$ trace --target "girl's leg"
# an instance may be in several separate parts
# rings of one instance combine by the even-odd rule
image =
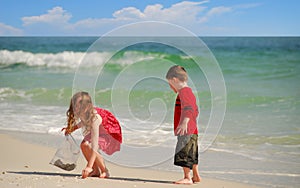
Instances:
[[[88,161],[90,157],[91,153],[87,142],[86,141],[82,141],[80,146],[83,154],[86,160]],[[91,175],[89,176],[99,176],[100,174],[100,172],[98,166],[97,167],[96,163],[94,163],[92,169],[93,167],[93,171]]]
[[[175,184],[185,184],[189,185],[193,184],[193,182],[190,176],[190,168],[186,167],[183,167],[184,177],[184,178],[175,182]]]
[[[192,171],[193,169],[193,175],[192,179],[194,183],[197,183],[201,181],[201,178],[199,174],[198,168],[198,164],[194,164],[193,167]]]
[[[99,170],[100,168],[101,172],[100,177],[104,178],[109,176],[108,171],[106,168],[105,163],[104,165],[104,160],[101,155],[97,152],[96,153],[96,157],[95,162],[93,166],[93,170],[95,170],[95,173],[93,174],[98,175],[100,173]],[[86,159],[88,161],[93,151],[88,142],[84,141],[83,140],[80,146],[84,156]]]

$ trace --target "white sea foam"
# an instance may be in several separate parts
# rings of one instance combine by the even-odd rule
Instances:
[[[255,175],[272,176],[278,176],[295,177],[300,177],[300,174],[288,173],[271,172],[252,171],[201,171],[201,173],[206,174],[223,174],[240,175],[244,174],[247,175]]]
[[[35,66],[56,67],[60,67],[77,68],[82,62],[84,65],[89,67],[98,66],[108,62],[111,63],[117,63],[120,65],[128,65],[137,62],[145,60],[150,60],[156,57],[159,57],[159,55],[151,54],[146,54],[142,52],[132,51],[127,51],[123,54],[121,59],[116,60],[112,60],[109,58],[115,55],[111,52],[80,52],[66,51],[58,53],[35,53],[23,51],[16,51],[0,50],[0,64],[8,65],[12,65],[18,63],[24,64],[28,66]]]
[[[28,104],[20,104],[0,103],[1,112],[0,121],[1,122],[0,129],[7,130],[22,131],[42,133],[47,133],[50,127],[62,128],[64,125],[66,119],[64,113],[65,115],[65,110],[63,107],[49,106],[36,106]]]
[[[55,66],[62,67],[76,67],[80,62],[80,61],[84,55],[84,53],[80,52],[69,52],[67,51],[55,54],[51,53],[39,53],[35,54],[30,52],[19,51],[15,51],[1,50],[0,53],[0,63],[3,64],[8,64],[23,63],[29,66],[40,66],[57,67]]]
[[[212,151],[223,153],[227,153],[231,154],[236,155],[247,158],[254,160],[255,160],[263,161],[268,160],[262,157],[253,156],[253,155],[246,153],[241,152],[241,151],[239,152],[235,150],[234,152],[234,150],[224,149],[220,149],[211,147],[211,148],[208,149],[211,151]]]
[[[4,88],[0,88],[0,101],[5,101],[6,98],[11,97],[16,97],[24,99],[28,101],[29,99],[30,101],[31,96],[27,95],[26,96],[26,92],[27,91],[18,89],[14,89],[7,87],[2,87]]]

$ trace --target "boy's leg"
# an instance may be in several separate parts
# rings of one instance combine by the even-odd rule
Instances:
[[[199,174],[198,168],[198,164],[194,164],[193,167],[192,171],[193,169],[193,174],[192,181],[195,183],[201,182],[201,178]]]
[[[181,166],[183,169],[184,174],[184,178],[175,182],[177,184],[193,184],[193,182],[190,175],[190,171],[192,168],[192,161],[190,161],[189,152],[190,154],[191,147],[192,145],[190,141],[191,141],[191,136],[187,135],[183,135],[185,136],[178,136],[177,138],[177,142],[174,159],[174,165],[179,166]]]
[[[175,182],[175,184],[185,184],[189,185],[193,184],[193,182],[190,176],[190,168],[186,167],[183,167],[184,174],[184,178]]]
[[[194,142],[192,152],[193,154],[191,155],[193,159],[193,165],[192,167],[193,175],[192,179],[194,183],[199,183],[201,180],[201,178],[199,174],[198,165],[198,160],[199,156],[198,151],[198,135],[193,135],[193,140]]]

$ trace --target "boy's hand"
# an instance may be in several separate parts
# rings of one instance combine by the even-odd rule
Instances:
[[[177,135],[180,135],[181,136],[186,134],[187,132],[187,125],[186,124],[182,124],[178,126],[177,131],[176,130]]]
[[[190,119],[188,118],[184,118],[181,124],[178,126],[176,131],[177,135],[181,135],[180,136],[187,134],[185,133],[188,133],[188,123]]]

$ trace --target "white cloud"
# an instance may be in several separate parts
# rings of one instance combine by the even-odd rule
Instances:
[[[138,9],[134,7],[126,7],[128,8],[124,8],[113,13],[113,15],[116,19],[123,20],[141,19],[143,19],[145,15]]]
[[[143,11],[135,7],[126,7],[116,11],[113,13],[111,18],[89,18],[80,20],[74,23],[70,21],[72,17],[71,13],[58,6],[48,10],[46,14],[35,16],[22,17],[24,30],[27,35],[100,35],[122,25],[140,21],[163,21],[179,25],[199,34],[202,34],[205,29],[207,30],[207,23],[212,19],[220,18],[223,14],[232,12],[238,9],[243,9],[259,5],[254,4],[248,5],[239,5],[235,7],[228,7],[222,6],[209,8],[205,6],[209,1],[201,1],[197,2],[184,1],[174,4],[169,7],[165,7],[160,4],[147,5]],[[219,27],[216,25],[212,27]]]
[[[47,14],[45,14],[38,16],[23,17],[22,19],[24,27],[25,26],[27,26],[35,24],[44,23],[56,25],[68,23],[68,22],[72,16],[71,14],[64,10],[63,9],[62,7],[54,7],[54,8],[50,10],[49,9]]]
[[[201,12],[205,9],[205,7],[199,6],[207,1],[198,2],[194,2],[184,1],[173,5],[169,8],[163,8],[163,6],[159,4],[154,5],[150,5],[146,7],[143,13],[146,20],[165,21],[179,24],[180,23],[186,23],[190,22],[191,23],[195,22],[198,15]]]
[[[23,34],[23,31],[20,29],[7,25],[3,23],[0,23],[0,36],[19,36]]]
[[[113,13],[113,18],[87,19],[81,20],[73,24],[71,24],[67,27],[72,28],[72,31],[82,31],[86,28],[89,28],[89,32],[95,32],[98,34],[105,29],[108,31],[114,28],[125,24],[142,21],[160,21],[169,22],[173,24],[177,24],[186,27],[193,25],[198,24],[198,14],[207,9],[201,5],[209,1],[194,2],[184,1],[176,4],[164,9],[163,5],[159,4],[150,5],[146,6],[144,10],[140,10],[134,7],[128,7],[118,10]]]
[[[206,3],[207,1],[198,2],[194,2],[184,1],[179,3],[175,4],[168,8],[164,8],[163,5],[159,4],[149,5],[142,11],[134,7],[128,7],[114,12],[113,15],[116,20],[120,20],[141,21],[149,20],[154,21],[167,21],[174,22],[187,21],[185,20],[191,21],[195,20],[199,12],[203,11],[206,8],[199,5]]]
[[[239,9],[245,9],[254,8],[262,5],[262,3],[252,3],[250,4],[244,4],[236,5],[232,8]]]
[[[187,21],[191,22],[194,21],[197,16],[199,12],[203,11],[206,8],[201,6],[200,5],[207,2],[207,1],[198,2],[194,2],[184,1],[179,3],[175,4],[168,8],[164,8],[163,5],[159,4],[150,5],[146,6],[144,10],[142,11],[134,7],[127,7],[120,10],[115,11],[113,14],[114,18],[110,19],[94,19],[95,22],[99,22],[100,20],[105,21],[110,21],[114,22],[119,21],[158,21],[179,22],[183,22]]]
[[[211,16],[218,15],[228,12],[232,11],[232,8],[228,7],[224,7],[223,6],[219,7],[215,7],[210,10],[207,14],[207,16]]]
[[[204,23],[208,21],[208,20],[214,16],[220,15],[225,13],[230,12],[233,10],[231,7],[227,7],[221,6],[219,7],[215,7],[208,11],[205,16],[201,17],[199,20],[200,23]]]

